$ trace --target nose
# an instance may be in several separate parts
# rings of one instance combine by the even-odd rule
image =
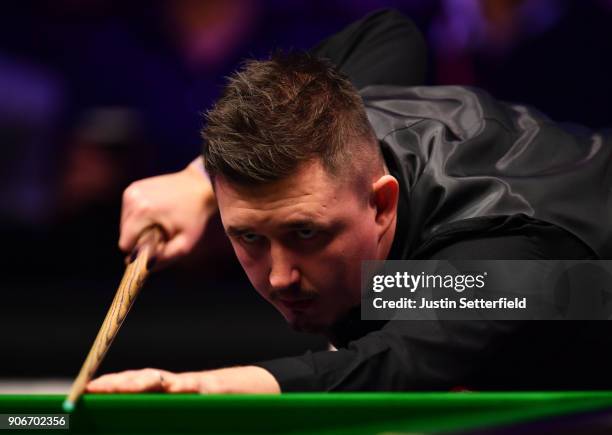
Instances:
[[[300,281],[300,274],[293,261],[292,261],[290,253],[281,246],[273,244],[270,248],[271,264],[269,276],[270,287],[275,290],[278,290],[292,287]]]

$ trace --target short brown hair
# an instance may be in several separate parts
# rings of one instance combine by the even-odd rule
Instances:
[[[218,173],[232,182],[257,184],[275,181],[290,175],[300,163],[318,158],[326,170],[333,175],[354,169],[357,154],[367,151],[367,160],[382,159],[360,95],[347,78],[330,63],[303,52],[276,53],[267,60],[249,60],[229,78],[224,94],[206,115],[206,125],[202,132],[204,140],[203,155],[206,170],[213,179]]]

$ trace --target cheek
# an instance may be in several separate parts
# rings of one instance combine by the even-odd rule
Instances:
[[[364,220],[356,231],[357,236],[355,238],[356,249],[360,251],[364,257],[370,259],[376,250],[379,240],[377,227],[372,221]]]
[[[311,282],[321,288],[328,288],[335,289],[348,287],[352,289],[356,284],[360,285],[362,260],[371,259],[375,256],[376,236],[372,233],[359,233],[356,227],[353,231],[348,231],[329,245],[319,255],[309,258],[303,262],[304,267],[303,272]]]
[[[355,222],[351,229],[345,234],[342,248],[347,258],[351,258],[354,261],[359,261],[367,259],[373,259],[378,243],[378,238],[376,228],[377,227],[365,219],[361,221]]]
[[[267,276],[267,271],[268,269],[266,261],[266,257],[263,252],[257,255],[253,252],[250,252],[238,243],[232,241],[232,245],[238,260],[250,281],[258,292],[262,293],[262,290],[266,288]]]
[[[377,259],[377,254],[378,240],[375,228],[371,225],[362,223],[354,226],[351,231],[347,233],[333,254],[336,258],[336,264],[333,265],[332,272],[338,274],[337,278],[343,281],[344,285],[354,290],[361,287],[361,267],[362,261]]]

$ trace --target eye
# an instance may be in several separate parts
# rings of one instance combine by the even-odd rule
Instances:
[[[318,231],[314,229],[310,228],[304,228],[296,231],[298,238],[305,240],[311,239],[317,235]]]
[[[254,233],[244,233],[240,235],[240,239],[244,242],[248,244],[253,244],[259,242],[262,238],[263,237],[259,235]]]

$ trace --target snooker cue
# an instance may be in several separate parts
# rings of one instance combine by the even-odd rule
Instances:
[[[63,411],[72,412],[78,399],[83,393],[87,384],[92,378],[117,334],[146,279],[149,274],[148,263],[165,239],[162,228],[156,224],[143,230],[139,238],[131,258],[134,259],[127,266],[115,296],[86,359],[82,366],[78,375],[73,383],[68,396],[63,404]]]

